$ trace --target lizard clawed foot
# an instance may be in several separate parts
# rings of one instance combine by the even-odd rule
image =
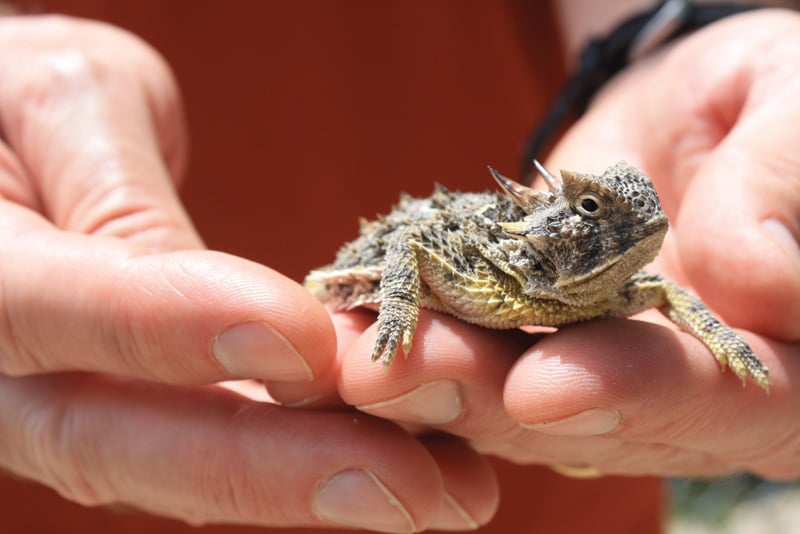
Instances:
[[[712,351],[723,369],[727,363],[734,373],[742,382],[744,388],[748,378],[752,380],[769,394],[771,382],[768,368],[755,354],[750,347],[739,335],[729,328],[721,326],[722,330],[717,333]]]
[[[388,368],[392,363],[397,355],[398,349],[402,348],[403,353],[407,358],[412,346],[412,342],[416,326],[416,318],[389,315],[384,313],[382,308],[378,323],[378,333],[371,357],[372,361],[376,361],[380,359],[385,368]]]

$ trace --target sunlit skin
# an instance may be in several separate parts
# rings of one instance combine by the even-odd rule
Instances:
[[[370,319],[359,317],[364,331],[342,355],[340,390],[345,400],[383,417],[430,424],[431,418],[414,398],[416,390],[424,394],[424,406],[434,406],[438,384],[444,409],[436,410],[438,428],[469,438],[478,449],[520,462],[588,466],[605,473],[673,475],[718,475],[746,469],[771,478],[786,479],[800,476],[800,430],[793,414],[798,404],[800,317],[800,156],[794,146],[800,132],[800,81],[793,67],[800,52],[800,17],[792,12],[769,10],[730,18],[698,32],[627,69],[598,95],[587,114],[566,134],[546,162],[547,167],[601,172],[611,159],[625,159],[644,171],[654,182],[672,227],[652,268],[701,296],[717,315],[736,328],[770,369],[773,384],[770,395],[722,375],[706,349],[688,335],[672,328],[656,313],[643,314],[640,321],[594,321],[562,329],[541,339],[475,329],[436,313],[422,313],[412,353],[386,373],[368,361],[376,333]]]
[[[673,226],[654,268],[700,295],[720,317],[736,328],[771,369],[771,395],[723,375],[703,344],[650,314],[640,320],[590,321],[541,338],[522,331],[494,332],[433,312],[421,314],[412,353],[386,371],[369,360],[376,334],[372,312],[332,314],[298,284],[270,269],[236,257],[206,251],[173,190],[182,172],[186,146],[178,89],[163,61],[141,41],[110,27],[64,19],[0,20],[0,72],[9,73],[0,85],[0,257],[0,436],[0,468],[47,485],[74,502],[90,505],[117,503],[194,523],[227,522],[272,526],[364,526],[395,533],[430,527],[466,528],[487,522],[498,506],[498,487],[487,462],[457,437],[465,436],[477,449],[524,463],[588,465],[607,473],[716,475],[744,468],[775,479],[800,476],[800,429],[797,424],[800,322],[800,254],[798,250],[800,82],[793,65],[800,54],[800,18],[791,12],[766,11],[732,18],[701,31],[626,70],[600,94],[585,117],[570,130],[544,165],[599,173],[612,161],[626,159],[653,179]],[[347,487],[351,500],[370,499],[372,517],[347,517],[324,490]],[[261,402],[266,395],[229,382],[237,378],[265,379],[272,397],[318,409],[303,411]],[[381,417],[410,424],[444,431],[436,438],[418,438]],[[362,408],[363,414],[328,410],[342,400]]]

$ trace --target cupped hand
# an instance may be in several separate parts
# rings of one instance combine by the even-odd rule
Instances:
[[[295,386],[306,396],[329,394],[336,353],[336,336],[325,309],[300,286],[272,270],[240,258],[205,250],[173,188],[185,162],[186,142],[178,91],[167,66],[152,50],[131,35],[102,24],[57,17],[0,18],[0,128],[0,373],[0,468],[43,483],[70,499],[87,505],[118,503],[195,523],[220,522],[301,526],[350,525],[397,533],[430,526],[466,528],[489,519],[496,505],[496,484],[483,460],[458,440],[417,440],[392,424],[365,415],[331,411],[304,411],[278,406],[259,391],[250,395],[242,383],[217,383],[245,377]]]
[[[520,462],[592,468],[571,472],[673,475],[720,475],[743,469],[776,479],[800,477],[800,429],[796,414],[800,398],[800,157],[796,146],[800,135],[800,16],[788,11],[766,10],[721,21],[626,69],[598,95],[587,114],[568,132],[549,160],[548,167],[599,173],[624,158],[653,178],[672,225],[660,257],[648,269],[662,273],[700,295],[720,317],[739,330],[770,369],[773,385],[769,395],[750,382],[745,389],[731,373],[722,373],[709,351],[697,340],[666,322],[657,312],[649,312],[634,320],[604,320],[571,326],[538,340],[520,332],[494,332],[468,326],[438,314],[423,313],[412,353],[387,373],[367,362],[374,329],[359,337],[345,355],[340,387],[344,398],[370,414],[421,424],[469,438],[478,450]]]

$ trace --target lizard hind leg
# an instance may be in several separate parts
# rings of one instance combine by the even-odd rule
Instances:
[[[420,278],[414,242],[409,238],[399,238],[387,249],[386,264],[380,284],[381,304],[377,323],[378,327],[378,334],[371,357],[373,361],[381,360],[384,366],[388,368],[394,360],[399,349],[407,356],[411,349],[413,337],[417,326],[419,306]]]
[[[724,370],[726,363],[741,381],[744,386],[749,377],[769,394],[771,381],[767,367],[756,355],[749,346],[735,331],[721,323],[699,299],[681,288],[664,280],[664,288],[667,304],[661,309],[672,321],[699,339],[710,349]]]

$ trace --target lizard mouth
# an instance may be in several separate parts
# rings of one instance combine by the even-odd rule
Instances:
[[[655,259],[661,247],[667,228],[667,224],[656,224],[652,232],[644,238],[634,240],[636,245],[627,247],[623,253],[618,254],[587,272],[560,278],[554,285],[560,288],[590,284],[604,283],[596,280],[601,279],[607,280],[608,287],[618,285],[621,281],[630,277]]]
[[[599,277],[615,266],[623,258],[620,256],[584,274],[576,276],[571,276],[565,279],[559,279],[553,286],[560,288],[572,286],[582,285]]]

